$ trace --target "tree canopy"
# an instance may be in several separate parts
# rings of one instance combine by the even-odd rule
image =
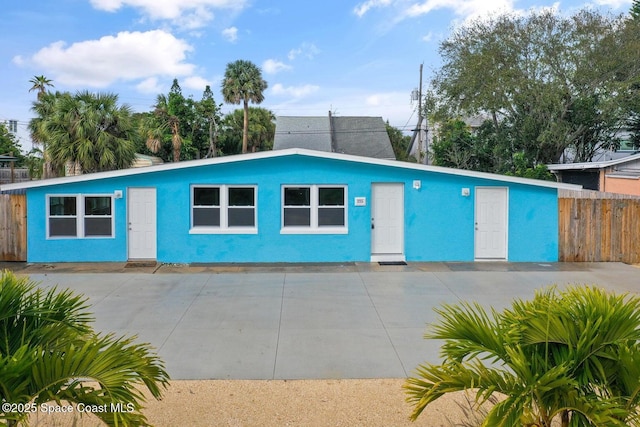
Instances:
[[[390,125],[388,121],[385,124],[386,130],[390,140],[394,154],[397,160],[408,161],[414,160],[416,159],[411,159],[407,152],[408,150],[411,139],[411,137],[407,135],[403,135],[401,130]]]
[[[249,107],[248,112],[248,118],[247,139],[251,144],[246,148],[251,152],[271,150],[273,147],[275,132],[275,115],[270,110],[258,107]],[[222,122],[220,140],[220,149],[225,154],[236,154],[241,153],[242,149],[244,130],[244,110],[238,109],[226,114]]]
[[[0,155],[11,155],[16,158],[16,165],[20,166],[24,160],[24,156],[22,155],[19,144],[14,134],[10,133],[5,124],[0,123]]]
[[[159,94],[151,112],[139,113],[135,115],[136,126],[139,131],[139,139],[137,143],[137,148],[140,152],[154,154],[166,161],[173,161],[188,160],[214,156],[218,154],[217,141],[218,128],[221,121],[220,105],[216,103],[209,85],[205,87],[201,100],[197,101],[190,97],[183,96],[178,80],[174,78],[172,86],[168,94]]]
[[[432,121],[444,123],[452,119],[484,114],[493,124],[492,144],[505,144],[501,147],[491,146],[490,151],[506,155],[500,162],[500,173],[514,169],[512,155],[519,152],[529,166],[558,162],[567,152],[574,161],[589,161],[598,148],[616,148],[618,131],[626,125],[638,94],[637,85],[640,80],[640,34],[638,21],[623,17],[604,15],[592,10],[582,10],[568,17],[549,10],[524,15],[502,15],[489,20],[478,20],[456,30],[440,47],[443,64],[432,81],[432,89],[425,104]]]
[[[35,76],[28,81],[33,85],[28,91],[37,91],[37,96],[39,100],[47,91],[47,87],[54,87],[52,80],[47,78],[43,75]]]
[[[34,141],[45,144],[45,151],[54,167],[58,170],[70,164],[80,167],[83,172],[93,172],[126,168],[130,166],[135,156],[135,146],[133,140],[133,130],[130,107],[126,105],[118,105],[118,98],[115,94],[80,91],[73,95],[67,92],[46,93],[33,104],[33,110],[38,116],[30,121],[29,127]]]
[[[630,12],[631,17],[635,20],[639,20],[640,18],[640,0],[633,0],[632,5]]]

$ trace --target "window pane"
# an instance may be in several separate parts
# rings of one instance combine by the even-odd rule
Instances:
[[[85,226],[85,236],[112,236],[112,223],[111,218],[85,218],[84,222]]]
[[[229,188],[229,206],[254,206],[254,188]]]
[[[215,187],[207,187],[203,188],[194,188],[194,206],[220,206],[220,189]]]
[[[50,208],[49,214],[52,216],[76,216],[76,197],[66,197],[49,197],[49,210]]]
[[[319,188],[319,206],[344,206],[344,188],[340,187],[335,188]]]
[[[344,215],[344,208],[322,208],[318,210],[318,226],[345,226]]]
[[[85,197],[85,215],[91,215],[89,216],[100,215],[104,215],[111,216],[111,197],[106,197],[102,196],[100,197]]]
[[[76,237],[77,233],[76,218],[49,218],[49,236],[57,236]]]
[[[284,208],[284,226],[310,226],[310,208]]]
[[[284,202],[285,206],[310,206],[310,187],[286,187],[284,191]]]
[[[236,226],[255,226],[255,219],[254,208],[230,208],[228,211],[228,223],[229,227]]]
[[[220,226],[220,208],[193,208],[193,226]]]

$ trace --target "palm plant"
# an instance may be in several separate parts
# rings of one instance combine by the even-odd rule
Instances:
[[[47,94],[34,104],[33,110],[39,115],[30,122],[30,127],[34,140],[46,142],[46,154],[55,167],[60,168],[69,163],[78,165],[85,172],[93,172],[126,168],[130,166],[135,157],[135,148],[131,138],[133,130],[130,108],[126,105],[118,106],[116,94],[95,94],[85,91],[73,95],[66,93]]]
[[[29,90],[29,92],[33,91],[37,91],[37,96],[38,100],[47,93],[47,87],[54,87],[52,80],[48,79],[43,75],[35,76],[28,81],[33,85]]]
[[[47,142],[48,136],[45,129],[45,118],[48,118],[53,112],[54,105],[58,97],[62,95],[60,92],[53,93],[47,92],[39,92],[37,101],[32,104],[32,111],[37,115],[29,123],[29,129],[33,143],[43,146],[42,147],[43,161],[42,178],[49,178],[55,176],[48,152],[47,147]]]
[[[632,0],[632,5],[630,11],[630,16],[635,20],[640,20],[640,0]]]
[[[147,344],[136,344],[132,338],[96,334],[91,327],[91,317],[87,312],[87,300],[67,290],[59,291],[54,288],[47,291],[37,288],[37,284],[24,277],[20,278],[5,270],[0,276],[0,402],[5,403],[0,410],[0,425],[12,426],[27,425],[29,413],[47,402],[59,404],[63,401],[76,404],[97,405],[108,410],[94,413],[108,425],[137,426],[146,424],[146,417],[140,412],[145,398],[141,390],[144,386],[158,400],[169,379],[162,362],[154,355]],[[30,408],[26,411],[13,411],[7,403],[18,405],[17,408]]]
[[[146,146],[151,152],[155,154],[163,150],[168,135],[170,134],[172,158],[174,162],[180,161],[183,145],[185,145],[188,149],[191,145],[191,138],[185,138],[185,128],[188,127],[190,117],[192,100],[184,98],[178,80],[174,79],[170,90],[168,96],[161,94],[157,96],[153,111],[151,115],[147,115],[140,123],[140,131],[145,141]]]
[[[489,313],[477,304],[446,305],[437,310],[442,319],[424,337],[446,340],[440,352],[444,360],[441,365],[423,364],[417,368],[415,377],[409,378],[405,385],[409,401],[415,406],[411,418],[415,420],[427,405],[447,393],[477,388],[476,401],[481,404],[495,394],[505,397],[488,412],[483,426],[536,426],[549,427],[553,419],[559,419],[561,426],[637,426],[640,400],[640,298],[631,296],[609,294],[595,287],[571,287],[561,293],[554,287],[537,292],[531,301],[516,300],[510,308],[500,313],[493,310]]]
[[[249,102],[260,104],[264,99],[264,92],[268,86],[267,82],[262,77],[260,68],[251,62],[244,60],[238,60],[227,65],[222,85],[222,93],[225,102],[236,104],[243,103],[244,113],[242,149],[242,153],[247,153],[248,145],[249,107]]]

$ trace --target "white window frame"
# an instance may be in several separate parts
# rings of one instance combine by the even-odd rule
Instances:
[[[287,184],[281,186],[281,234],[348,234],[348,186],[343,184]],[[285,226],[284,222],[285,208],[297,208],[300,206],[285,206],[285,188],[310,188],[310,226]],[[344,226],[322,226],[318,225],[318,213],[323,207],[319,205],[319,190],[323,188],[342,188],[344,196],[343,204],[332,206],[344,209]]]
[[[192,184],[190,187],[190,227],[189,234],[258,234],[258,229],[257,225],[258,217],[258,198],[257,185],[214,184]],[[194,220],[194,191],[195,188],[218,188],[220,192],[220,202],[219,206],[220,212],[220,226],[194,226],[193,222]],[[253,206],[254,214],[254,226],[229,226],[229,210],[236,208],[229,205],[228,195],[231,188],[248,188],[253,189],[254,195],[254,202]]]
[[[115,238],[115,206],[113,194],[66,194],[47,194],[45,207],[46,229],[46,238],[54,240],[63,239],[111,239]],[[60,197],[74,198],[76,201],[76,216],[64,216],[50,215],[50,208],[51,198]],[[50,231],[50,218],[74,218],[76,223],[76,236],[51,236]],[[98,197],[110,199],[111,215],[87,215],[85,211],[85,198]],[[85,218],[110,218],[111,234],[102,236],[100,235],[86,235],[85,224]]]

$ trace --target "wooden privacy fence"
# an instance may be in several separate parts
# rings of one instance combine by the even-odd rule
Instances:
[[[31,178],[28,169],[24,168],[15,168],[13,169],[5,167],[0,167],[0,184],[6,184],[10,183],[17,182],[29,181]]]
[[[0,261],[26,261],[27,255],[26,228],[26,195],[10,194],[0,194]]]
[[[606,193],[585,191],[573,192],[561,191],[559,195],[559,260],[567,262],[605,262],[612,261],[630,263],[640,263],[640,197]]]

